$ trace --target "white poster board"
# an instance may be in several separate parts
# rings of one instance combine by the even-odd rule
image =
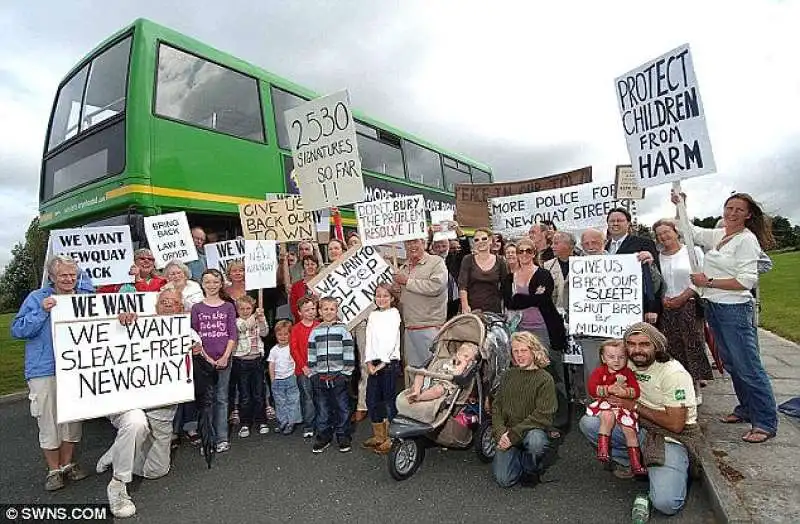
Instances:
[[[645,199],[645,189],[639,186],[637,177],[630,165],[616,165],[615,182],[615,193],[618,199],[641,200]]]
[[[695,74],[689,45],[685,44],[615,79],[616,95],[633,170],[639,181],[639,187],[649,187],[716,172],[716,168],[706,124],[703,106]]]
[[[246,240],[245,245],[245,284],[246,290],[254,290],[266,288],[275,288],[277,276],[277,246],[275,240]]]
[[[198,256],[193,241],[185,212],[175,212],[154,216],[149,216],[144,218],[145,231],[149,246],[154,255],[156,268],[163,269],[170,260],[178,260],[185,263],[197,260]]]
[[[425,201],[422,195],[407,196],[368,202],[359,202],[354,206],[356,213],[359,234],[363,245],[372,246],[428,237],[425,209]]]
[[[57,303],[51,312],[51,317],[56,369],[58,423],[96,418],[133,409],[143,409],[191,401],[194,397],[190,351],[193,344],[190,334],[190,318],[188,314],[163,316],[155,316],[156,293],[124,293],[120,294],[76,295],[55,295]],[[117,317],[120,312],[138,312],[137,322],[127,326],[121,325]]]
[[[90,227],[54,230],[50,235],[49,247],[52,255],[67,255],[74,259],[80,268],[87,271],[95,286],[130,283],[134,281],[133,276],[129,274],[131,267],[134,263],[130,227],[126,225],[120,226]]]
[[[630,325],[643,319],[642,275],[641,266],[635,254],[628,255],[598,255],[569,258],[569,334],[606,338],[621,338],[624,331]]]
[[[431,221],[431,225],[440,225],[440,230],[433,233],[433,241],[443,240],[458,239],[454,219],[454,210],[441,210],[439,211],[430,211]]]
[[[292,151],[298,186],[306,209],[313,210],[359,202],[365,199],[365,195],[360,158],[357,147],[355,122],[349,107],[349,93],[345,90],[306,103],[285,112],[285,121]]]
[[[227,269],[229,264],[234,261],[240,261],[244,259],[245,253],[245,239],[241,238],[209,244],[205,244],[204,248],[206,256],[206,265],[208,269],[218,269],[223,275],[227,274]]]
[[[393,279],[393,269],[386,262],[374,246],[363,246],[348,250],[341,259],[323,270],[319,275],[309,282],[309,288],[320,297],[335,297],[339,303],[339,319],[347,325],[348,329],[352,329],[375,308],[374,300],[376,287],[381,283],[391,283]]]
[[[595,227],[605,227],[607,213],[616,207],[622,207],[632,212],[633,201],[616,199],[614,184],[582,184],[564,188],[493,198],[489,202],[490,218],[493,232],[501,234],[505,237],[516,238],[528,235],[530,227],[545,220],[551,220],[559,230],[577,231]]]

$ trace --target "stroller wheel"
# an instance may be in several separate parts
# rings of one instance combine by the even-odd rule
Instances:
[[[397,439],[392,442],[392,447],[388,455],[388,460],[389,472],[394,479],[400,481],[405,480],[413,475],[420,466],[424,458],[425,450],[421,442],[417,439]]]
[[[486,463],[492,462],[495,455],[496,444],[492,436],[492,425],[490,417],[485,417],[483,421],[476,431],[474,439],[474,444],[476,453],[480,461]]]

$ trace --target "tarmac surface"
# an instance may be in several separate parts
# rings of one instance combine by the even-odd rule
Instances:
[[[593,458],[593,451],[576,429],[566,436],[560,449],[558,462],[544,474],[543,483],[533,488],[501,489],[494,483],[489,465],[481,463],[473,451],[429,449],[421,468],[413,477],[401,483],[390,478],[385,458],[365,451],[355,445],[366,437],[369,426],[364,422],[358,425],[352,453],[342,454],[333,446],[321,455],[311,454],[310,443],[299,435],[252,435],[246,439],[233,438],[231,451],[216,456],[210,471],[196,449],[184,443],[175,453],[171,472],[161,480],[134,480],[128,489],[137,507],[137,515],[129,520],[149,523],[202,522],[414,522],[519,522],[536,521],[580,523],[630,522],[631,505],[636,494],[647,490],[647,482],[616,479]],[[35,422],[30,416],[28,400],[0,403],[0,503],[104,503],[110,473],[97,474],[54,493],[44,492],[45,465],[38,446]],[[105,419],[84,423],[84,439],[79,448],[83,467],[93,472],[97,459],[113,441],[114,430]],[[653,516],[651,522],[710,523],[716,521],[703,481],[692,484],[686,508],[676,517]]]

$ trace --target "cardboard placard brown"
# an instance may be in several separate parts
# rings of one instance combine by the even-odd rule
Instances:
[[[240,204],[239,209],[243,235],[246,240],[274,240],[279,243],[296,242],[303,240],[315,241],[317,233],[313,215],[304,210],[301,199],[297,197],[288,197],[282,199]]]
[[[490,227],[488,207],[489,199],[538,191],[561,188],[592,182],[592,167],[588,166],[580,169],[540,178],[512,182],[483,184],[456,184],[455,188],[456,202],[456,219],[461,227]]]

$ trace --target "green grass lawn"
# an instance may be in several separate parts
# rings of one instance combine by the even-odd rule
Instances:
[[[25,390],[26,386],[24,378],[24,342],[11,338],[10,331],[10,324],[15,314],[2,314],[0,317],[0,395]]]
[[[774,265],[772,271],[760,277],[761,302],[762,306],[760,317],[761,326],[781,336],[800,343],[800,310],[796,301],[800,293],[800,251],[795,251],[771,255]]]

